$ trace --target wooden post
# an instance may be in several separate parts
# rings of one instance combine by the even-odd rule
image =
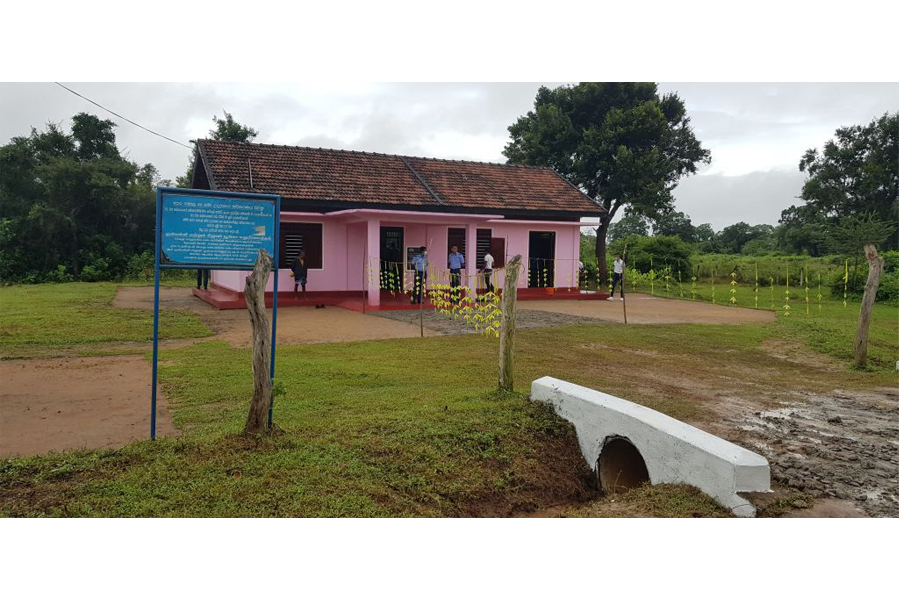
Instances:
[[[514,340],[516,325],[516,304],[517,286],[522,259],[521,255],[515,255],[506,265],[502,301],[502,310],[499,353],[499,368],[498,385],[500,390],[513,392],[513,360]]]
[[[271,348],[270,327],[264,299],[265,291],[273,261],[265,251],[260,250],[252,274],[246,278],[246,284],[244,292],[252,328],[252,356],[253,394],[249,412],[245,426],[245,434],[266,433],[268,424],[268,412],[272,397],[272,382],[270,378],[270,364]]]
[[[855,347],[855,366],[860,369],[866,365],[868,331],[872,312],[884,265],[884,259],[878,256],[875,246],[867,243],[864,247],[866,258],[869,264],[869,272],[865,287],[860,310]]]
[[[622,254],[623,270],[621,282],[620,295],[622,299],[623,313],[624,324],[627,324],[627,315],[625,295],[624,291],[625,287],[625,275],[627,268],[625,261],[627,254],[627,244],[625,244]]]

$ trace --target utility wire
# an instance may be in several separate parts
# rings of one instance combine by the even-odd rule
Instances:
[[[113,111],[88,98],[66,86],[58,82],[53,82],[57,85],[77,96],[123,120],[131,124],[152,134],[191,150],[193,150],[192,147],[149,129]]]

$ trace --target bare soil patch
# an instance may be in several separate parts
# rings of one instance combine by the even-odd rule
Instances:
[[[364,314],[332,306],[321,309],[310,307],[283,307],[278,310],[277,339],[278,344],[299,344],[356,341],[413,337],[420,337],[417,320],[415,327],[370,314]],[[216,335],[212,339],[223,340],[236,347],[249,347],[251,340],[251,331],[248,313],[245,309],[227,310],[218,310],[193,295],[190,288],[161,288],[161,308],[188,310],[196,314]],[[153,287],[120,287],[113,303],[115,307],[153,310]],[[435,335],[427,330],[425,335]],[[273,313],[269,310],[270,320]]]
[[[559,327],[573,325],[603,325],[606,321],[594,318],[539,310],[519,309],[516,313],[516,328],[521,329],[526,329],[546,327]],[[423,310],[421,316],[427,335],[453,335],[475,333],[474,328],[466,325],[465,321],[438,314],[433,309]],[[378,313],[379,317],[387,320],[414,325],[418,334],[420,316],[419,311],[411,310],[409,311],[385,311]]]
[[[626,306],[629,323],[640,324],[663,324],[686,323],[709,324],[734,324],[756,322],[770,322],[775,320],[775,314],[770,311],[718,305],[696,301],[662,298],[645,294],[633,293],[626,295]],[[522,301],[518,304],[524,309],[544,311],[615,322],[623,322],[623,310],[622,303],[617,296],[613,301],[547,300]]]
[[[117,356],[115,357],[0,361],[0,378],[3,382],[0,397],[0,456],[5,457],[86,448],[90,449],[120,446],[134,440],[148,438],[150,429],[150,392],[151,372],[149,363],[140,356]],[[166,410],[165,398],[160,393],[158,397],[157,434],[161,436],[178,434]]]

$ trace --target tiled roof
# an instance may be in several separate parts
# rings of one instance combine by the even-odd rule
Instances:
[[[287,199],[402,206],[435,210],[448,208],[468,210],[550,212],[589,215],[601,213],[601,208],[551,169],[547,168],[411,157],[351,151],[205,140],[198,140],[198,149],[213,189],[277,194]]]

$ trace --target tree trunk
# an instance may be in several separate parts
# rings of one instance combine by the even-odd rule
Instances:
[[[865,244],[864,249],[869,266],[869,272],[863,295],[859,317],[855,348],[855,366],[860,369],[866,365],[867,343],[869,324],[884,264],[884,259],[878,256],[875,246],[871,244]]]
[[[521,255],[516,255],[506,264],[503,290],[502,295],[502,310],[500,340],[498,385],[500,390],[513,392],[513,360],[514,340],[516,325],[516,306],[517,286],[521,264]]]
[[[253,394],[250,408],[245,427],[245,434],[266,433],[268,426],[268,412],[272,399],[272,382],[270,376],[270,365],[271,349],[270,326],[264,300],[265,290],[272,265],[272,260],[265,251],[260,250],[252,274],[246,278],[246,286],[244,292],[252,328],[252,356]]]
[[[606,240],[609,224],[608,218],[603,220],[597,229],[595,253],[596,252],[598,271],[598,290],[605,290],[608,283],[608,272],[606,254]]]

